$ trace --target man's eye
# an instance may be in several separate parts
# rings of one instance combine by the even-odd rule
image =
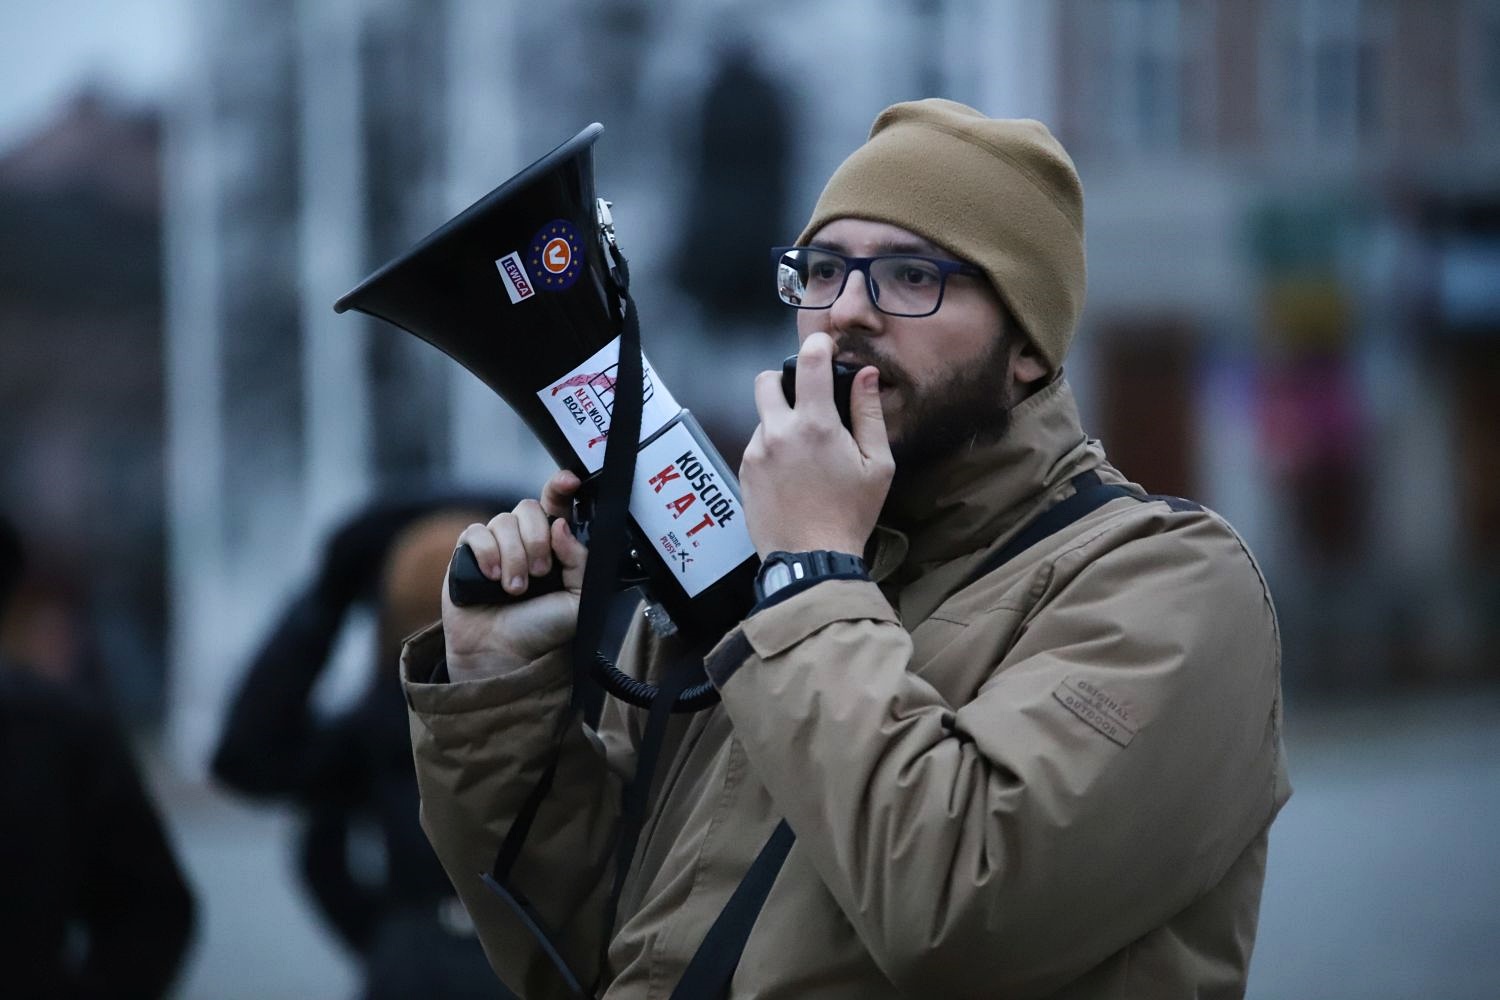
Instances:
[[[812,265],[809,270],[811,278],[815,280],[828,281],[836,279],[840,270],[835,263],[818,263]]]
[[[905,284],[913,286],[920,286],[931,283],[937,280],[937,274],[931,269],[916,265],[907,265],[902,267],[898,275],[900,280]]]

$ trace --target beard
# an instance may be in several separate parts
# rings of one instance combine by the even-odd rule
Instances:
[[[878,367],[882,377],[902,397],[901,432],[890,441],[897,482],[923,471],[963,449],[997,441],[1009,430],[1011,414],[1009,356],[1013,333],[1008,330],[994,341],[985,355],[958,368],[943,380],[920,386],[905,369],[883,357],[869,340],[856,334],[840,339],[838,357],[861,366],[868,364]]]

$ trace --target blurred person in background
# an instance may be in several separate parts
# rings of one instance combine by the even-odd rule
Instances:
[[[164,995],[179,969],[193,926],[194,902],[125,739],[103,708],[72,685],[11,661],[0,650],[0,994],[28,998],[152,998]],[[0,621],[4,620],[23,577],[24,566],[19,532],[0,515]]]
[[[291,803],[304,819],[298,849],[300,874],[318,909],[342,942],[361,958],[366,999],[495,997],[495,985],[467,916],[418,824],[418,796],[397,669],[403,638],[440,617],[440,592],[457,535],[495,502],[455,499],[372,505],[341,526],[329,541],[317,576],[292,599],[279,622],[257,649],[231,709],[213,761],[213,772],[222,783],[253,798]],[[320,718],[310,699],[352,609],[359,604],[375,606],[377,643],[367,684],[352,708]]]
[[[564,589],[496,607],[444,607],[442,625],[411,638],[403,663],[426,829],[470,910],[496,973],[528,998],[574,996],[1178,998],[1243,996],[1257,924],[1270,825],[1290,793],[1280,739],[1279,639],[1268,588],[1244,544],[1222,518],[1190,501],[1150,495],[1113,466],[1083,428],[1062,366],[1084,302],[1083,190],[1070,157],[1040,122],[993,119],[947,100],[893,105],[828,182],[795,246],[780,249],[775,286],[798,315],[796,406],[783,398],[779,372],[762,372],[753,387],[761,420],[740,466],[746,524],[762,562],[754,607],[705,659],[722,704],[667,726],[643,834],[613,912],[610,834],[621,822],[621,776],[633,773],[645,714],[611,700],[600,726],[555,732],[567,702],[585,550],[561,517],[580,481],[561,471],[531,500],[463,533],[486,574],[520,596],[533,576],[561,563]],[[620,661],[626,673],[655,680],[688,649],[638,623]],[[509,898],[482,883],[543,773],[556,773],[510,871]],[[830,370],[835,358],[858,367],[847,431],[835,411]]]
[[[112,714],[117,711],[116,699],[91,622],[88,597],[77,580],[57,571],[57,567],[40,565],[44,560],[33,560],[15,584],[9,598],[7,615],[0,617],[0,649],[7,654],[12,666],[71,689],[74,694]]]

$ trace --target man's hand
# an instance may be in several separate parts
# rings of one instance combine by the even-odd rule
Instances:
[[[459,681],[497,675],[518,668],[569,641],[575,633],[587,551],[573,534],[565,517],[572,497],[581,484],[573,473],[561,470],[548,479],[538,500],[523,500],[513,511],[499,514],[486,525],[470,524],[457,541],[471,546],[481,571],[516,597],[525,593],[531,576],[547,574],[555,558],[562,565],[562,590],[500,606],[462,608],[452,604],[444,580],[442,613],[450,681]]]
[[[761,421],[745,451],[740,471],[748,528],[758,553],[827,549],[861,555],[887,496],[894,468],[880,401],[877,368],[865,367],[855,377],[851,397],[852,434],[843,428],[833,401],[832,360],[835,342],[821,331],[806,338],[798,354],[795,409],[787,404],[780,386],[780,372],[762,372],[756,379],[755,396]]]

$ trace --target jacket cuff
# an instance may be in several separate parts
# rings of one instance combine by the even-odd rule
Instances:
[[[767,608],[771,607],[819,584],[834,580],[867,580],[872,579],[867,572],[851,572],[818,576],[796,580],[757,602],[751,609],[747,617],[752,616]]]
[[[561,647],[519,668],[491,677],[456,682],[446,681],[445,648],[441,623],[414,634],[403,649],[401,665],[402,682],[407,702],[412,711],[422,715],[444,715],[490,710],[552,688],[564,688],[572,682],[572,672],[568,646]]]
[[[899,618],[876,584],[866,579],[849,580],[831,579],[797,594],[787,600],[761,610],[743,623],[744,634],[757,654],[764,658],[777,655],[833,622],[848,620],[870,620],[898,623]]]
[[[757,655],[763,659],[778,655],[835,621],[864,620],[898,623],[899,618],[876,584],[866,579],[829,579],[795,594],[785,600],[761,608],[718,644],[705,660],[706,671],[716,687],[722,688],[750,655]]]

